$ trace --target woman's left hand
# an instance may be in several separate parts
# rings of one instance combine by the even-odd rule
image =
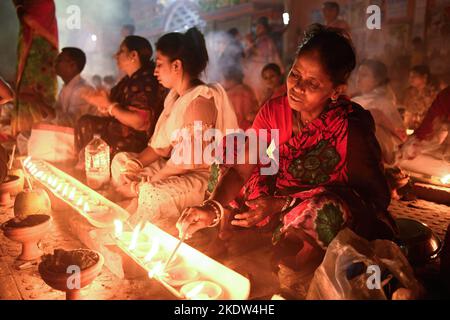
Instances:
[[[234,220],[230,223],[235,226],[241,226],[239,227],[249,228],[254,226],[272,214],[281,212],[286,200],[283,198],[267,197],[263,197],[250,201],[246,201],[246,205],[250,208],[248,211],[234,216]]]

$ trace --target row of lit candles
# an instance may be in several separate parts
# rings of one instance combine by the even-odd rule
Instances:
[[[160,280],[164,280],[164,278],[167,274],[165,270],[167,260],[158,261],[151,267],[151,261],[157,256],[160,251],[160,238],[155,237],[152,241],[149,251],[145,254],[143,259],[146,266],[149,266],[148,275],[150,279],[155,278]],[[114,234],[116,239],[127,245],[127,250],[133,254],[138,250],[139,244],[146,244],[150,241],[146,236],[144,242],[139,243],[139,239],[141,234],[141,228],[142,224],[138,223],[133,230],[131,234],[131,239],[128,244],[124,239],[123,224],[119,219],[114,221],[115,230]],[[196,300],[208,299],[210,298],[206,293],[202,293],[206,282],[201,282],[200,280],[199,284],[184,294],[184,298]]]
[[[31,161],[31,157],[27,157],[23,162],[24,166],[33,177],[49,187],[52,192],[61,196],[64,201],[71,203],[81,210],[86,214],[91,211],[87,201],[81,195],[76,201],[75,196],[78,192],[77,188],[68,183],[62,179],[53,174],[48,173],[40,164],[39,168],[35,163]],[[167,274],[165,271],[167,262],[162,259],[153,265],[151,263],[154,258],[161,252],[160,239],[155,237],[152,242],[149,251],[143,256],[144,264],[149,267],[148,277],[163,280]],[[131,238],[128,245],[123,235],[128,234],[123,231],[123,222],[119,220],[114,220],[115,232],[115,238],[123,243],[127,244],[127,250],[136,256],[139,246],[149,244],[147,236],[145,242],[139,244],[139,238],[141,234],[141,229],[142,223],[137,224],[131,234]],[[197,286],[185,293],[184,297],[188,299],[209,299],[208,295],[202,292],[206,282],[200,282]]]
[[[31,157],[27,157],[23,162],[24,168],[26,168],[31,175],[45,185],[49,186],[52,191],[56,194],[60,194],[64,199],[69,201],[78,208],[82,209],[84,213],[89,213],[91,210],[87,200],[84,200],[83,196],[81,196],[77,199],[74,198],[77,193],[79,191],[64,180],[59,178],[55,175],[44,171],[44,168],[39,168],[36,164],[31,161]]]

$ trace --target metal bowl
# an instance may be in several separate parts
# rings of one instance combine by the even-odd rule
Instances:
[[[401,248],[412,265],[421,265],[425,264],[431,260],[437,258],[442,248],[442,243],[438,236],[425,224],[416,220],[403,218],[398,218],[396,221],[399,231],[399,235],[396,242]]]

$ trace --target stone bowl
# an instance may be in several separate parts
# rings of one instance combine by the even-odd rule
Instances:
[[[41,256],[43,252],[38,248],[37,244],[50,229],[52,220],[51,216],[45,215],[35,215],[34,217],[42,217],[41,219],[42,221],[35,225],[21,227],[9,226],[11,220],[3,224],[1,228],[8,239],[18,242],[22,244],[22,251],[18,258],[19,260],[28,261],[36,260]],[[27,218],[33,218],[33,216]]]
[[[83,249],[89,251],[94,252],[99,256],[97,263],[90,267],[80,271],[79,278],[79,284],[74,277],[78,276],[73,271],[69,269],[67,273],[57,273],[47,269],[44,264],[45,263],[40,262],[38,269],[41,276],[45,283],[54,289],[65,292],[66,294],[66,300],[80,300],[81,296],[81,289],[91,284],[100,273],[102,269],[104,262],[104,257],[98,252],[93,250]],[[69,284],[73,285],[73,287],[69,288]],[[71,281],[70,276],[75,281]]]

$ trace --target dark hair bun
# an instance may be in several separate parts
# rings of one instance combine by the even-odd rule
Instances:
[[[201,73],[205,70],[209,59],[205,41],[203,34],[195,27],[190,29],[184,34],[175,32],[169,33],[162,36],[158,41],[156,46],[158,51],[169,58],[171,61],[180,60],[183,64],[183,69],[191,78],[195,79],[199,77]]]

